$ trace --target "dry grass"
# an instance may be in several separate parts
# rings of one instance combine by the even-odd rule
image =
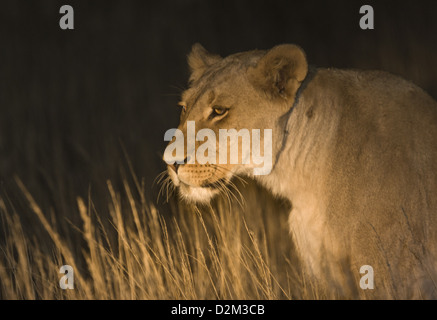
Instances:
[[[5,245],[0,248],[0,298],[5,299],[285,299],[318,297],[313,286],[307,289],[300,273],[287,232],[286,214],[279,212],[274,222],[266,222],[265,210],[259,206],[249,214],[243,210],[247,205],[240,206],[226,198],[220,198],[212,206],[201,208],[180,205],[174,216],[170,218],[160,214],[152,203],[146,200],[142,183],[134,183],[134,189],[125,178],[122,191],[115,190],[111,182],[107,182],[110,199],[108,209],[110,213],[109,226],[103,222],[95,208],[91,198],[85,199],[78,197],[76,212],[81,217],[81,225],[74,225],[56,217],[62,217],[56,213],[50,218],[35,201],[21,181],[17,177],[16,182],[33,214],[37,216],[40,225],[34,225],[35,230],[43,227],[45,236],[39,237],[23,231],[20,215],[6,199],[0,198],[0,209],[5,235]],[[75,290],[63,290],[59,288],[60,268],[65,263],[74,268]],[[70,229],[80,235],[79,239],[70,239],[63,233],[59,232],[61,224],[68,224]],[[247,190],[257,188],[250,185]]]

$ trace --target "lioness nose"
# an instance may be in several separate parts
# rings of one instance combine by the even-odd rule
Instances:
[[[169,167],[173,169],[177,174],[178,171],[178,167],[179,169],[180,163],[179,165],[176,161],[174,164],[168,164]],[[186,157],[183,162],[183,163],[187,163],[188,162],[188,158],[190,157]]]
[[[173,164],[168,164],[168,168],[169,167],[175,171],[177,173],[179,165],[180,164],[175,163]]]

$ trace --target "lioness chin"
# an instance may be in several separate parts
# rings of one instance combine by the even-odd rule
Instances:
[[[187,121],[194,121],[197,129],[210,128],[218,135],[222,128],[272,130],[272,152],[273,166],[270,174],[253,176],[254,164],[189,163],[190,153],[186,150],[180,164],[170,164],[167,171],[182,197],[189,201],[207,202],[234,176],[252,176],[274,194],[289,200],[292,205],[289,221],[289,226],[306,272],[328,290],[335,290],[340,296],[368,298],[437,298],[436,275],[437,189],[437,103],[425,92],[410,82],[384,72],[309,68],[303,50],[297,46],[286,44],[277,46],[267,51],[253,51],[234,54],[225,58],[209,53],[200,44],[195,44],[187,59],[191,70],[190,87],[182,95],[180,104],[182,108],[179,130],[187,134]],[[374,289],[360,290],[360,268],[365,264],[374,269]],[[244,147],[239,143],[238,150],[244,154]]]

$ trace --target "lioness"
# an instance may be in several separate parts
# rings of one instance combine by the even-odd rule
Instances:
[[[272,145],[273,167],[270,174],[253,177],[274,194],[289,200],[292,205],[289,221],[289,226],[306,271],[321,283],[345,295],[352,293],[364,298],[425,298],[437,296],[436,277],[437,185],[437,103],[424,91],[410,82],[384,72],[345,70],[326,68],[309,68],[303,50],[295,45],[283,44],[266,51],[258,50],[234,54],[225,58],[209,53],[200,44],[195,44],[187,59],[191,72],[189,89],[183,92],[180,104],[182,108],[179,130],[187,131],[187,121],[195,121],[196,129],[209,128],[217,132],[221,128],[272,129]],[[207,203],[233,176],[252,175],[255,164],[188,164],[168,164],[168,172],[183,199]],[[371,266],[374,271],[374,289],[360,290],[360,266]],[[191,157],[185,152],[184,157]]]

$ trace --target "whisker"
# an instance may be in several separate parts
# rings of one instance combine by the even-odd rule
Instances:
[[[236,185],[230,180],[228,180],[227,183],[237,192],[240,199],[241,199],[241,203],[240,201],[236,199],[239,203],[242,208],[245,204],[244,198],[243,196]],[[242,185],[246,185],[249,184],[245,181],[239,180],[245,183]],[[235,197],[236,197],[232,191],[230,189],[229,192]],[[218,166],[215,168],[219,170],[221,169],[223,169],[222,168]],[[241,177],[240,179],[242,179]]]
[[[249,184],[248,183],[244,178],[245,177],[240,176],[240,175],[233,172],[231,170],[224,167],[219,166],[215,164],[209,164],[214,168],[215,168],[219,170],[222,170],[222,172],[230,172],[234,175],[232,176],[235,177],[241,182],[245,185]]]
[[[226,186],[224,185],[222,181],[218,180],[213,184],[219,189],[220,193],[221,192],[229,199],[228,191]]]
[[[160,183],[160,187],[157,198],[157,202],[159,202],[161,194],[163,194],[163,190],[167,181],[167,178],[165,178],[165,180]]]
[[[228,199],[229,204],[231,207],[231,195],[235,200],[238,204],[239,204],[242,209],[243,207],[244,199],[241,193],[232,181],[227,181],[227,182],[231,187],[237,191],[241,199],[241,202],[238,198],[226,184],[219,180],[216,181],[220,187],[219,190],[223,190]],[[215,176],[217,177],[218,176],[214,173]]]
[[[164,196],[164,192],[166,195],[166,202],[168,202],[171,194],[169,194],[169,187],[174,187],[174,184],[173,184],[171,179],[170,176],[167,176],[162,182],[161,180],[161,185],[159,190],[157,198],[157,202],[159,202],[161,195]]]
[[[241,202],[239,199],[232,191],[228,186],[227,188],[229,193],[237,202],[242,209],[243,207],[243,203],[244,201],[242,195],[235,186],[234,186],[230,184],[229,185],[233,187],[233,189],[237,191],[239,196],[240,196],[241,200]],[[229,180],[228,183],[230,183]]]
[[[173,89],[175,89],[179,91],[179,93],[178,91],[179,95],[184,91],[187,89],[183,86],[175,85],[170,85],[169,87]]]
[[[166,202],[170,201],[169,200],[169,181],[167,181],[166,186]]]
[[[229,195],[229,191],[225,185],[219,180],[217,180],[216,183],[217,187],[219,190],[219,192],[221,192],[226,196],[228,203],[230,209],[231,207],[231,199]]]
[[[230,191],[232,195],[233,193],[231,189],[232,188],[237,192],[238,195],[241,200],[241,202],[239,201],[238,200],[236,196],[235,197],[238,202],[239,203],[242,210],[245,203],[245,202],[244,198],[242,194],[235,184],[231,181],[227,181],[228,184],[231,188],[229,188],[229,192]]]
[[[166,185],[166,199],[168,203],[170,198],[171,197],[176,189],[176,187],[170,177],[168,178]]]
[[[167,170],[165,170],[163,171],[157,175],[157,176],[154,180],[152,184],[153,185],[158,184],[162,183],[161,182],[164,178],[167,173],[168,173]]]

